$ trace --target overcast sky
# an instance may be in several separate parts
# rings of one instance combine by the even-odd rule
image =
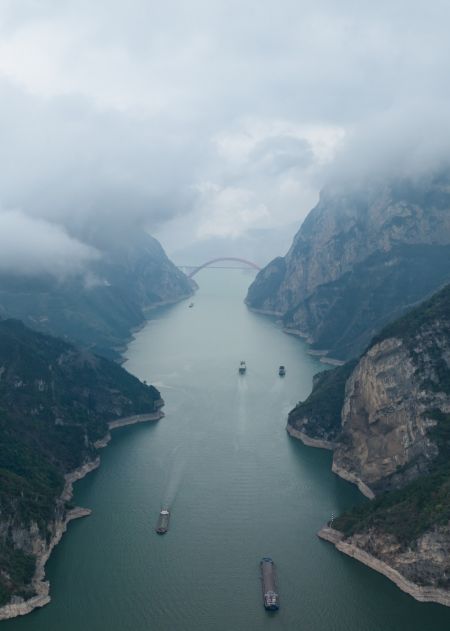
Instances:
[[[449,1],[279,0],[164,0],[0,0],[0,269],[51,270],[59,266],[67,274],[99,255],[91,236],[106,226],[121,233],[130,225],[142,225],[161,238],[169,253],[198,242],[242,239],[258,230],[282,231],[284,226],[299,224],[317,199],[319,190],[330,177],[345,177],[348,173],[415,174],[433,170],[450,155],[450,37],[450,5]]]

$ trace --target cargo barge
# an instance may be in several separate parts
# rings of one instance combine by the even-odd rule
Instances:
[[[279,596],[277,592],[275,568],[273,561],[270,557],[264,557],[260,563],[263,598],[265,610],[269,610],[274,611],[279,609]]]
[[[160,512],[157,524],[155,529],[158,534],[164,534],[168,531],[169,527],[170,514],[169,510],[163,508]]]

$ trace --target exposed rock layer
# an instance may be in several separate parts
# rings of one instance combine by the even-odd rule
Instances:
[[[324,527],[318,532],[319,537],[334,544],[337,549],[347,555],[361,562],[385,576],[395,583],[400,589],[422,602],[434,602],[450,607],[450,591],[443,589],[439,586],[438,577],[450,571],[450,539],[448,529],[444,532],[437,530],[427,534],[420,539],[416,550],[399,551],[398,544],[395,539],[381,536],[377,533],[369,533],[346,538],[343,533],[328,527]],[[425,585],[421,584],[425,573],[429,579],[429,584]]]

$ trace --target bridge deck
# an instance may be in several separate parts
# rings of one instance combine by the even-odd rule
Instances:
[[[247,267],[243,268],[233,267],[233,269],[244,269],[249,267],[258,270],[262,269],[257,264],[247,260],[235,257],[220,257],[206,262],[201,265],[196,267],[188,266],[183,266],[186,268],[191,268],[192,270],[188,275],[189,278],[191,278],[201,270],[207,267],[213,267],[227,269],[232,269],[232,266],[214,266],[213,263],[224,262],[233,262],[242,263]]]

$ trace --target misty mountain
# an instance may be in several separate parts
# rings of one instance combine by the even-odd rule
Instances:
[[[78,273],[60,278],[57,274],[41,273],[35,276],[15,273],[4,273],[0,275],[0,316],[4,318],[18,318],[34,329],[60,336],[93,349],[109,357],[118,357],[117,351],[128,339],[132,330],[143,322],[149,309],[159,304],[174,302],[192,293],[192,286],[184,274],[169,260],[159,242],[144,232],[134,232],[126,231],[123,236],[101,235],[97,232],[89,241],[97,256]]]
[[[299,230],[287,255],[276,259],[260,272],[249,289],[246,301],[250,307],[281,316],[285,327],[304,335],[315,349],[342,360],[357,356],[382,327],[450,281],[450,187],[448,178],[440,176],[426,181],[397,180],[390,183],[333,186],[323,191],[318,204],[310,213]]]

